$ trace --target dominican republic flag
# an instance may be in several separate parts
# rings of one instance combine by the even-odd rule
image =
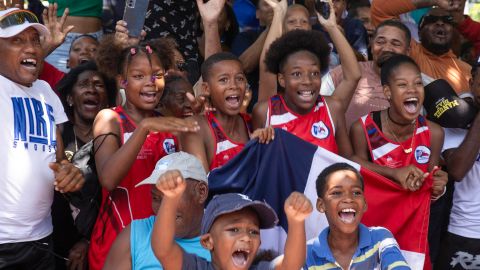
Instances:
[[[380,226],[388,228],[393,234],[398,242],[407,261],[412,269],[423,269],[426,254],[428,247],[427,242],[429,215],[431,181],[426,181],[421,189],[415,192],[407,191],[389,180],[373,172],[364,169],[360,165],[300,139],[294,135],[276,128],[274,140],[268,144],[260,144],[255,140],[248,143],[243,151],[223,166],[210,172],[208,179],[210,195],[231,192],[243,193],[256,200],[263,200],[270,204],[279,216],[279,226],[274,229],[262,231],[262,248],[273,249],[282,253],[285,241],[287,228],[287,221],[283,209],[284,202],[292,191],[304,192],[315,207],[317,198],[315,184],[317,177],[324,168],[334,163],[345,162],[350,164],[361,172],[365,181],[365,193],[368,209],[363,218],[362,223],[368,226]],[[328,224],[324,214],[314,210],[306,222],[307,240],[316,237]]]

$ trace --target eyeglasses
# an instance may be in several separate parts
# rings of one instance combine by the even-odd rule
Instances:
[[[33,23],[39,23],[38,19],[35,15],[35,14],[29,11],[23,10],[15,10],[13,11],[8,13],[0,17],[0,28],[7,28],[13,26],[20,25],[26,22]]]
[[[452,16],[450,15],[439,16],[431,15],[425,15],[423,19],[423,25],[434,23],[440,20],[441,21],[446,24],[454,25],[454,20]]]

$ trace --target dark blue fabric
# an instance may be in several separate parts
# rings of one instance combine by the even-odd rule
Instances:
[[[305,141],[281,129],[275,129],[275,139],[268,144],[261,144],[254,140],[250,141],[241,152],[226,164],[219,168],[211,171],[208,178],[209,184],[209,197],[218,194],[233,192],[245,194],[253,200],[264,200],[274,209],[279,218],[279,224],[288,232],[286,217],[283,210],[284,202],[291,192],[296,191],[303,193],[308,177],[314,154],[318,147]]]

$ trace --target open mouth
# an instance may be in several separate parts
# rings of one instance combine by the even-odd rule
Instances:
[[[240,107],[240,96],[238,95],[230,95],[232,96],[227,96],[225,100],[226,100],[227,104],[232,108],[236,108]]]
[[[37,60],[32,58],[26,58],[28,59],[24,59],[19,63],[23,66],[30,69],[36,69],[37,65]]]
[[[80,59],[79,60],[79,64],[83,64],[90,61],[90,59],[84,58]]]
[[[297,91],[297,93],[302,100],[307,101],[311,101],[313,99],[315,92],[314,90],[300,90],[302,91]]]
[[[411,114],[416,114],[418,110],[418,103],[419,105],[418,98],[413,97],[415,98],[409,98],[405,100],[403,104],[406,111]]]
[[[233,264],[238,267],[245,267],[247,264],[250,252],[251,251],[246,250],[238,249],[234,252],[233,251],[232,258]]]
[[[152,92],[141,92],[140,95],[144,101],[149,102],[147,103],[152,103],[158,101],[156,100],[157,96],[157,93],[159,92],[154,91]]]
[[[347,209],[342,209],[338,214],[340,218],[340,219],[343,223],[350,224],[354,222],[356,214],[356,210],[355,210],[351,208],[345,208]]]
[[[445,39],[447,35],[447,33],[444,28],[440,28],[433,31],[433,35],[438,38]]]
[[[83,105],[88,109],[97,109],[99,106],[99,101],[97,99],[91,98],[87,98],[83,101]]]

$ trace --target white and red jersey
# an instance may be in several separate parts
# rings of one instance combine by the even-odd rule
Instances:
[[[296,113],[289,109],[281,95],[276,95],[270,98],[267,114],[267,121],[266,126],[271,126],[275,128],[281,128],[289,132],[306,141],[326,149],[334,153],[338,153],[338,149],[335,138],[335,127],[327,104],[322,96],[318,96],[316,104],[309,113],[302,115]]]
[[[374,112],[361,117],[364,133],[367,140],[370,153],[371,161],[376,164],[392,168],[401,168],[413,164],[425,172],[427,172],[431,154],[430,141],[430,132],[426,120],[422,115],[418,116],[416,123],[416,129],[412,137],[400,143],[394,142],[387,138],[375,122],[372,115],[381,112]],[[412,151],[408,153],[403,149],[409,149],[410,147]]]
[[[217,120],[212,112],[208,112],[206,115],[210,130],[214,139],[214,156],[210,165],[210,171],[223,165],[239,153],[243,149],[245,145],[244,143],[236,142],[229,138]],[[248,115],[244,114],[240,114],[244,122],[248,135],[250,132],[250,119]]]
[[[150,176],[158,160],[164,156],[175,152],[178,144],[176,137],[169,133],[158,132],[153,132],[148,134],[134,162],[125,176],[117,187],[111,191],[102,188],[102,202],[98,216],[92,232],[89,254],[89,261],[90,269],[102,269],[109,250],[115,239],[120,232],[135,219],[141,219],[146,218],[154,214],[152,208],[151,186],[147,185],[135,186],[141,181]],[[124,144],[130,137],[136,128],[134,121],[132,121],[121,106],[112,109],[117,113],[120,122],[121,136],[121,143]]]

